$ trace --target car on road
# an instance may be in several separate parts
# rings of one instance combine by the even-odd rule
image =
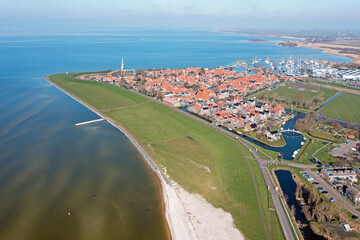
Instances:
[[[351,217],[355,220],[357,220],[359,217],[355,215],[354,215]]]
[[[336,200],[336,198],[330,198],[331,203],[332,202],[335,202]]]
[[[324,191],[326,190],[322,191],[322,194],[327,194],[328,192],[329,191]]]
[[[312,182],[312,184],[316,185],[320,184],[317,182]]]
[[[323,187],[319,187],[318,190],[321,191],[323,190]]]

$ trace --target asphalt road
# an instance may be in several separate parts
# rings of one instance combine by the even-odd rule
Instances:
[[[257,153],[251,149],[249,145],[233,134],[208,122],[197,117],[193,115],[176,108],[172,108],[182,114],[192,118],[202,123],[223,133],[236,140],[242,144],[248,149],[249,149],[251,153],[255,159],[260,169],[266,184],[271,194],[272,199],[276,209],[279,220],[283,230],[284,235],[287,240],[293,240],[298,239],[294,232],[295,230],[293,224],[283,206],[277,191],[276,190],[266,166],[268,164],[275,163],[275,161],[267,161],[259,157]],[[169,107],[167,104],[161,103],[163,104]]]
[[[171,108],[178,112],[204,124],[225,134],[239,142],[245,146],[250,151],[257,163],[260,169],[266,184],[267,185],[277,212],[278,217],[284,234],[286,239],[291,240],[299,239],[297,235],[292,222],[285,207],[281,201],[279,194],[276,190],[271,178],[271,177],[266,165],[279,163],[279,161],[268,161],[261,158],[259,156],[250,146],[239,137],[228,131],[222,128],[220,128],[208,122],[189,113],[183,111],[177,108],[172,107],[160,101],[157,102]],[[320,182],[319,183],[318,187],[322,187],[329,193],[325,195],[330,199],[330,198],[334,197],[338,203],[343,205],[353,214],[360,217],[360,213],[356,209],[352,203],[351,203],[327,183],[317,174],[311,171],[311,168],[315,168],[317,165],[308,165],[286,162],[285,161],[280,164],[301,168],[305,170],[309,175],[313,177],[314,181]],[[140,95],[142,95],[138,93],[134,92]],[[148,97],[149,99],[153,98]]]
[[[331,198],[335,198],[337,203],[341,204],[342,205],[349,211],[360,218],[360,213],[351,202],[344,197],[335,189],[321,177],[321,176],[314,172],[309,169],[304,170],[317,182],[320,183],[315,187],[322,187],[325,191],[329,192],[324,195],[329,199]]]

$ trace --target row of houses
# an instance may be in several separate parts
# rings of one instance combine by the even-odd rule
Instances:
[[[357,166],[353,168],[340,168],[326,169],[324,168],[320,170],[320,173],[322,177],[336,188],[338,189],[345,195],[350,199],[356,203],[360,203],[360,185],[358,184],[358,180],[360,176],[360,170]]]
[[[254,75],[245,75],[241,73],[230,70],[225,67],[220,67],[215,69],[199,68],[173,69],[166,69],[146,72],[145,83],[146,92],[154,91],[158,93],[160,92],[168,97],[173,98],[183,106],[187,106],[198,103],[202,100],[205,104],[215,100],[235,99],[246,95],[250,92],[256,91],[275,84],[279,82],[278,78],[274,75],[270,73],[264,75],[260,72]]]
[[[280,81],[276,76],[268,71],[260,72],[253,75],[245,75],[241,73],[232,71],[225,67],[221,67],[214,69],[198,68],[176,69],[171,69],[152,71],[147,72],[145,87],[148,92],[152,91],[161,92],[165,96],[162,100],[170,105],[188,107],[189,111],[207,118],[219,124],[229,124],[236,128],[243,128],[249,131],[253,131],[258,126],[260,122],[272,118],[279,118],[284,111],[284,106],[272,106],[268,103],[258,103],[253,100],[243,99],[247,94],[264,88],[268,88],[276,86]]]
[[[77,77],[81,79],[91,79],[119,85],[123,80],[132,88],[139,91],[143,89],[152,96],[161,96],[162,101],[170,105],[177,107],[188,107],[189,111],[201,115],[210,119],[219,124],[229,124],[236,128],[243,128],[247,131],[252,131],[258,127],[260,123],[270,118],[278,119],[284,111],[284,106],[272,106],[268,103],[262,103],[251,100],[243,99],[247,94],[255,91],[276,86],[280,81],[276,76],[269,71],[259,72],[253,75],[249,74],[245,75],[240,72],[236,72],[227,67],[220,67],[212,69],[193,67],[183,69],[167,69],[146,71],[142,74],[136,76],[132,75],[127,76],[119,75],[122,71],[116,70],[108,73],[92,74],[85,74]]]

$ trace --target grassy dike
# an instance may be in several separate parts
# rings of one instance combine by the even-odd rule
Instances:
[[[260,171],[254,159],[247,149],[229,137],[188,117],[181,114],[168,107],[142,96],[119,87],[103,83],[75,79],[76,74],[57,74],[49,77],[52,82],[79,98],[109,117],[130,132],[160,166],[166,168],[167,174],[174,180],[190,192],[198,193],[213,205],[231,213],[237,227],[247,239],[284,239],[276,213],[268,208],[271,204],[268,199],[268,192]]]

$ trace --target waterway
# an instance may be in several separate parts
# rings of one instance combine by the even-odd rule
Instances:
[[[288,48],[277,46],[275,42],[248,42],[253,36],[241,34],[229,34],[206,31],[156,30],[114,30],[99,32],[99,31],[33,34],[0,32],[0,197],[0,239],[169,239],[168,230],[163,211],[160,183],[136,150],[120,132],[106,122],[99,122],[75,127],[75,123],[97,119],[96,115],[42,79],[38,79],[54,73],[92,71],[120,68],[121,58],[125,58],[125,67],[130,69],[165,68],[179,68],[195,66],[210,67],[231,64],[242,58],[250,59],[254,57],[288,58],[291,54],[296,58],[322,59],[343,62],[351,62],[348,58],[326,54],[319,50],[303,48]],[[267,40],[283,40],[283,38],[261,37]]]
[[[288,205],[290,209],[295,207],[295,217],[296,221],[307,226],[303,227],[299,228],[305,240],[324,240],[327,239],[314,233],[308,225],[307,225],[308,223],[303,213],[302,214],[302,209],[298,202],[297,203],[295,195],[297,188],[297,186],[294,180],[293,180],[291,172],[287,170],[275,170],[275,174],[280,184],[281,189],[284,194],[287,204]]]
[[[299,150],[300,150],[302,146],[301,143],[306,141],[304,137],[301,135],[294,133],[285,133],[284,132],[283,137],[286,143],[286,145],[282,147],[271,147],[245,135],[241,135],[243,138],[265,149],[271,150],[277,152],[281,154],[281,158],[287,160],[293,160],[293,155],[294,151]],[[294,117],[288,120],[282,127],[284,130],[289,129],[294,129],[295,124],[297,120],[305,117],[305,114],[300,112],[288,110],[285,110],[288,112],[294,115]]]
[[[316,111],[320,110],[320,109],[329,103],[342,94],[342,92],[338,92],[337,94],[329,99],[319,107],[316,109],[314,110]]]

